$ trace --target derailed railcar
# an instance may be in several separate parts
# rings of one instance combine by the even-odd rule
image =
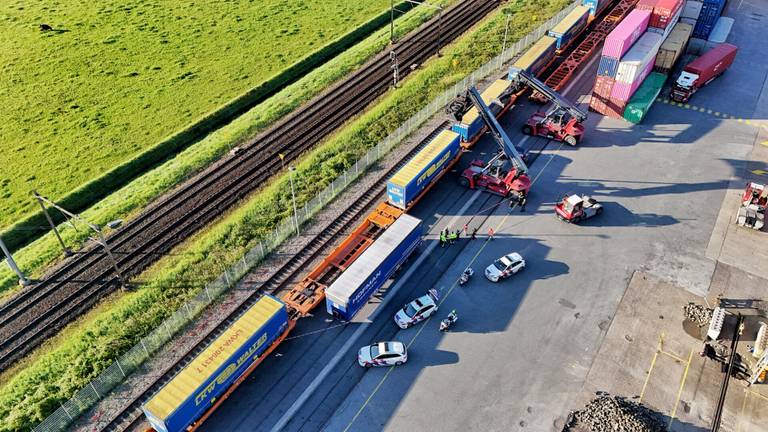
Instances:
[[[267,351],[271,350],[274,343],[281,341],[292,327],[284,304],[279,300],[269,295],[264,295],[203,351],[166,384],[149,400],[142,407],[145,416],[154,429],[159,432],[181,432],[198,425],[211,409],[216,407],[228,394],[260,361]]]
[[[484,101],[494,115],[498,115],[507,105],[510,101],[511,96],[510,91],[510,81],[503,79],[499,79],[490,85],[481,95]],[[452,125],[451,130],[460,134],[464,142],[471,142],[485,126],[483,119],[479,114],[476,107],[472,106],[462,117],[460,121]]]
[[[325,291],[327,312],[337,318],[347,321],[351,320],[367,302],[370,297],[384,284],[395,271],[415,250],[420,243],[423,232],[421,220],[406,214],[403,214],[330,285]]]
[[[562,52],[570,45],[574,38],[582,32],[589,22],[590,8],[585,6],[577,6],[562,20],[551,29],[547,31],[547,35],[556,39],[555,45],[557,52]]]

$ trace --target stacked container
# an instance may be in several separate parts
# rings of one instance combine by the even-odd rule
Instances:
[[[686,0],[680,16],[680,21],[691,25],[695,26],[700,14],[703,5],[701,1],[695,0]]]
[[[667,38],[662,44],[656,57],[655,65],[653,69],[658,72],[668,74],[684,51],[687,43],[693,30],[693,26],[687,23],[679,22],[674,27]]]
[[[682,11],[683,5],[683,0],[659,0],[653,10],[649,23],[648,31],[658,33],[662,35],[662,39],[665,39],[669,34],[674,26],[678,21]]]
[[[623,115],[624,119],[636,124],[641,122],[658,96],[668,76],[661,73],[653,72],[647,77],[627,104]]]
[[[708,38],[709,42],[717,44],[726,42],[734,23],[734,19],[729,17],[721,16],[717,21],[713,29]]]
[[[651,72],[655,64],[655,57],[663,40],[661,35],[657,33],[646,32],[620,61],[611,95],[611,98],[625,102],[628,101],[643,81]]]
[[[606,38],[603,48],[596,83],[590,103],[590,108],[595,111],[608,116],[619,117],[623,114],[624,106],[623,102],[619,100],[611,100],[616,76],[619,70],[620,60],[630,49],[635,42],[641,37],[647,28],[651,13],[649,10],[632,10],[627,16]]]
[[[658,2],[658,0],[639,0],[635,7],[636,10],[646,10],[652,13],[655,7]]]
[[[704,0],[702,6],[696,25],[694,28],[693,36],[697,38],[706,39],[708,38],[723,10],[726,0]]]

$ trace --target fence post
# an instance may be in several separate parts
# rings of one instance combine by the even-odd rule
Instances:
[[[70,420],[74,420],[72,416],[73,415],[70,415],[68,411],[64,405],[60,401],[60,406],[65,413],[70,419]]]
[[[141,344],[147,356],[148,358],[150,354],[149,353],[144,342],[144,339],[141,339]],[[190,315],[191,317],[191,312]],[[188,303],[187,304],[188,306]]]
[[[90,383],[91,387],[96,395],[98,397],[96,398],[101,398],[101,396],[98,391],[97,391],[93,382],[92,380]]]
[[[122,367],[119,361],[119,359],[118,359],[114,362],[116,363],[124,378],[127,376]]]

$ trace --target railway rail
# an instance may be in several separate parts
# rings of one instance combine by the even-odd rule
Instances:
[[[144,210],[141,214],[107,238],[124,276],[129,278],[138,274],[165,253],[214,219],[280,171],[282,165],[277,156],[282,153],[288,162],[294,160],[390,88],[392,70],[388,51],[372,59],[342,82],[335,85],[241,147],[241,151],[220,160]],[[91,244],[63,263],[38,285],[23,291],[0,307],[0,371],[7,369],[14,361],[30,351],[119,286],[110,261],[97,244]],[[442,21],[451,25],[438,26],[438,18],[432,19],[394,45],[402,77],[411,71],[410,65],[421,63],[465,31],[498,5],[500,0],[467,0],[443,11]]]
[[[173,365],[154,383],[136,398],[107,425],[101,430],[106,431],[119,431],[128,430],[142,422],[141,405],[190,362],[258,300],[263,293],[275,294],[286,286],[293,278],[306,270],[306,265],[333,244],[349,228],[369,211],[372,206],[378,202],[385,193],[387,180],[409,160],[441,130],[445,129],[449,122],[445,122],[404,156],[395,166],[379,175],[374,184],[370,187],[322,231],[311,239],[306,247],[288,260],[266,281],[249,295],[247,299],[214,328],[196,345],[184,354],[179,362]],[[298,318],[297,311],[289,309],[289,316],[293,319]]]

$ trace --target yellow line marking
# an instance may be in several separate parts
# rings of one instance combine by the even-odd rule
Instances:
[[[707,111],[704,107],[700,107],[699,110],[699,112],[703,112]]]
[[[768,396],[766,396],[760,393],[747,389],[748,392],[765,400],[768,401]]]
[[[683,106],[687,109],[691,108],[691,105],[686,103],[686,104]]]
[[[713,111],[711,109],[707,109],[707,113],[709,114],[713,114]]]
[[[684,363],[687,361],[680,357],[679,357],[674,354],[662,350],[658,351],[662,354],[666,355],[682,363]]]
[[[768,146],[768,140],[761,142],[762,145],[767,146]]]
[[[651,365],[648,371],[647,370],[647,375],[644,383],[639,397],[639,401],[642,402],[643,397],[653,369],[655,366],[656,361],[659,353],[657,350],[652,357]]]
[[[759,175],[763,175],[768,174],[768,171],[766,171],[759,169],[758,169],[750,171],[754,174]]]
[[[693,349],[691,349],[689,355],[689,356],[680,385],[677,395],[674,407],[671,414],[670,419],[668,426],[668,430],[670,428],[673,421],[675,417],[677,408],[682,394],[689,369],[692,358],[693,353]]]
[[[752,124],[750,120],[748,119],[747,118],[744,122],[745,124],[750,125]]]
[[[737,122],[742,123],[745,121],[741,118],[739,118],[738,117]]]
[[[343,431],[346,432],[350,429],[356,420],[364,410],[379,390],[390,374],[398,366],[393,366],[387,372],[380,381],[366,400],[361,406],[353,417]],[[531,185],[535,184],[558,152],[563,148],[564,143],[561,143],[559,147],[552,153],[550,158],[531,182]],[[426,319],[417,332],[406,346],[410,348],[421,333],[427,326],[427,325],[435,315],[434,314]],[[501,220],[494,230],[495,233],[500,232],[501,227],[505,224],[507,219],[512,215],[518,204],[514,204],[509,211]],[[438,308],[443,304],[458,285],[458,280],[454,280],[450,288],[442,298],[438,304]],[[470,267],[477,259],[486,246],[490,243],[491,239],[487,239],[466,267]]]
[[[718,111],[717,110],[714,114],[717,116],[719,116],[722,114]]]
[[[738,421],[736,429],[736,432],[740,432],[742,423],[743,423],[744,414],[746,406],[746,403],[749,396],[749,390],[745,389],[743,402]]]

